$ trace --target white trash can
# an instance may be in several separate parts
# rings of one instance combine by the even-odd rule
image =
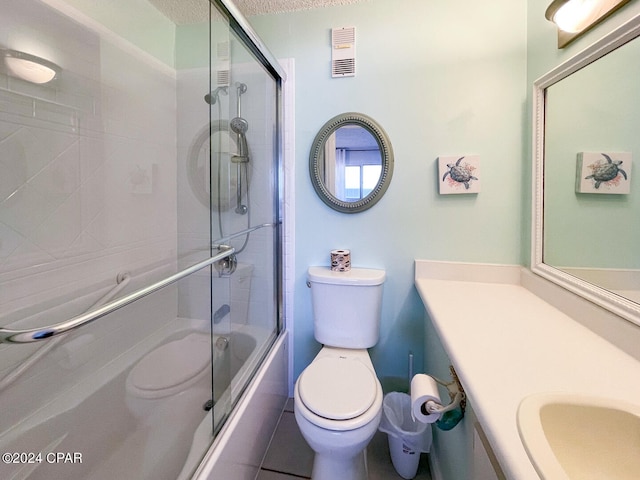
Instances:
[[[406,480],[413,479],[416,475],[420,459],[420,453],[429,452],[432,441],[431,425],[418,422],[413,420],[411,414],[411,400],[409,394],[397,392],[391,392],[384,396],[383,405],[383,412],[379,430],[388,434],[389,447],[392,464],[399,475]]]

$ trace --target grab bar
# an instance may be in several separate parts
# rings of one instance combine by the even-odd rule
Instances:
[[[53,337],[85,325],[112,312],[159,290],[197,271],[229,256],[235,252],[235,248],[225,245],[219,245],[220,252],[206,260],[202,261],[151,285],[135,291],[128,295],[108,303],[100,307],[63,322],[40,328],[19,330],[0,328],[0,343],[29,343],[39,341]]]
[[[66,338],[66,335],[61,335],[44,344],[8,374],[0,380],[0,393],[12,384],[52,349]],[[104,295],[90,306],[85,313],[105,304],[127,286],[131,279],[130,273],[125,271],[118,274],[116,278],[116,285],[113,287]]]

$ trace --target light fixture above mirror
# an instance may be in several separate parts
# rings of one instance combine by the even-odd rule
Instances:
[[[19,51],[7,49],[2,49],[0,52],[4,65],[4,71],[9,75],[36,84],[44,84],[53,80],[60,73],[61,68],[57,65],[40,57]]]
[[[631,0],[553,0],[545,12],[545,17],[550,21],[556,24],[558,28],[558,48],[563,48],[579,36],[584,33],[618,9]]]

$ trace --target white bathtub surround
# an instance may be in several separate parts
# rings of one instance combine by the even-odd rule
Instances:
[[[473,405],[475,413],[507,478],[517,480],[539,479],[521,441],[517,427],[516,412],[522,399],[534,393],[549,392],[567,392],[637,402],[640,397],[640,362],[525,288],[523,284],[535,284],[527,270],[516,266],[466,264],[417,260],[415,283],[429,315]]]

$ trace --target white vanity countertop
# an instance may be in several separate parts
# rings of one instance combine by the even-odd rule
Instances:
[[[547,392],[568,392],[607,397],[640,404],[640,363],[518,284],[522,267],[450,263],[416,260],[416,286],[429,315],[472,403],[475,412],[508,479],[525,480],[539,478],[523,446],[518,433],[516,414],[520,401],[529,394]]]

